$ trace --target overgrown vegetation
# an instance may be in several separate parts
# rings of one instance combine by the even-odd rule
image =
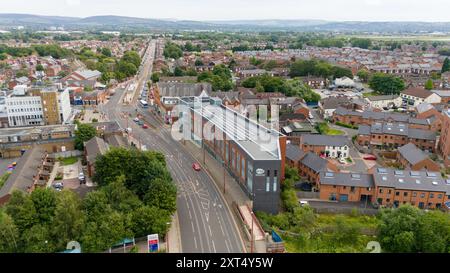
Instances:
[[[344,135],[344,133],[343,131],[331,128],[327,122],[321,122],[323,123],[319,123],[316,125],[316,129],[320,134],[327,135]]]
[[[83,252],[102,252],[126,238],[140,237],[150,234],[157,233],[164,236],[169,228],[168,224],[175,209],[176,189],[167,170],[163,155],[152,152],[140,152],[136,150],[114,149],[98,160],[96,168],[102,173],[102,179],[97,178],[96,182],[100,185],[99,189],[88,193],[84,199],[80,199],[75,193],[65,190],[58,192],[51,189],[38,188],[30,194],[15,191],[5,209],[0,211],[0,252],[50,253],[63,251],[69,241],[79,241]],[[127,166],[133,166],[133,170],[126,169],[127,175],[123,175],[121,171],[109,172],[105,175],[105,170],[118,169],[116,160],[119,165],[130,160],[130,158],[136,158]]]

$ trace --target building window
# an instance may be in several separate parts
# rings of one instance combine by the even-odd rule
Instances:
[[[397,191],[396,194],[396,196],[399,196],[400,194],[401,193]]]
[[[379,189],[379,192],[380,194],[383,193],[383,189]]]
[[[278,176],[278,171],[276,170],[274,170],[273,186],[273,191],[276,192],[277,190],[277,185],[278,179],[277,174]]]
[[[413,197],[417,197],[417,192],[413,192]]]
[[[425,194],[423,193],[421,193],[420,196],[421,198],[425,198]]]
[[[270,170],[267,170],[266,183],[266,192],[269,192],[270,190]]]
[[[434,198],[434,194],[432,193],[430,193],[429,198]]]
[[[406,192],[404,192],[404,197],[407,197],[408,195],[408,193]]]

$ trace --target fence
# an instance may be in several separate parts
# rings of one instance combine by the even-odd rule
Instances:
[[[301,192],[297,192],[297,196],[300,198],[305,199],[320,199],[320,193],[318,192],[305,192],[299,191]]]
[[[54,153],[55,158],[65,158],[74,157],[78,157],[83,155],[83,153],[82,151],[74,150],[75,151],[70,151]]]
[[[316,207],[312,206],[313,210],[317,213],[328,214],[345,214],[350,215],[354,213],[355,212],[355,208],[345,207]],[[358,214],[369,215],[373,216],[379,213],[377,209],[367,208],[357,208],[357,210]]]

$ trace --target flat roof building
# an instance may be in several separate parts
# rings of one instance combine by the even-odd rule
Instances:
[[[253,210],[271,213],[278,213],[280,206],[280,183],[284,178],[284,173],[286,138],[276,130],[265,127],[234,111],[222,105],[220,100],[203,97],[181,98],[181,104],[178,110],[179,122],[182,127],[183,136],[209,151],[217,160],[224,164],[226,168],[246,193],[253,201]]]

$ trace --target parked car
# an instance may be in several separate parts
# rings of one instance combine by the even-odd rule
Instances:
[[[377,159],[377,157],[373,155],[368,155],[370,156],[366,156],[362,159],[367,160],[371,160],[376,161]]]
[[[140,120],[137,116],[134,120],[134,122],[138,123]]]
[[[194,163],[192,166],[193,169],[198,172],[199,171],[201,171],[201,167],[199,163]]]
[[[310,204],[309,203],[308,201],[300,200],[299,203],[301,207],[302,205],[302,207]]]
[[[146,124],[145,124],[141,127],[144,129],[148,129],[150,127]]]
[[[80,183],[84,183],[86,179],[84,173],[80,173],[78,177],[78,178],[80,182]]]
[[[63,189],[64,187],[63,183],[61,182],[59,182],[55,184],[52,186],[56,189]]]

